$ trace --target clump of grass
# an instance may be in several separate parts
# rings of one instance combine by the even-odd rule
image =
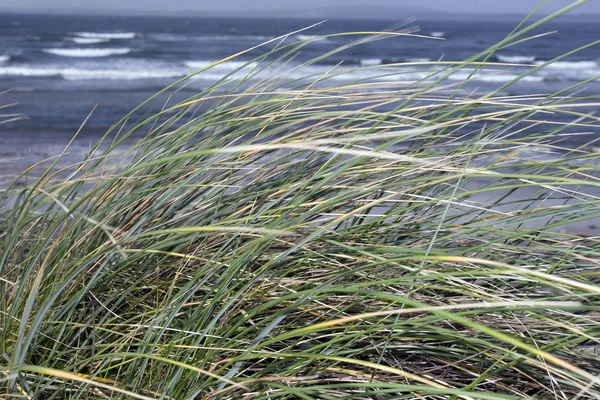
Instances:
[[[281,44],[261,58],[243,78],[228,76],[199,94],[132,125],[123,120],[106,137],[114,141],[102,154],[93,149],[81,163],[59,171],[51,168],[25,189],[6,191],[16,202],[0,222],[0,318],[2,387],[6,395],[25,398],[257,398],[433,398],[495,399],[518,398],[598,398],[600,363],[594,353],[599,334],[598,240],[559,231],[565,224],[600,216],[599,199],[595,196],[597,155],[580,149],[561,150],[560,136],[595,127],[598,118],[580,113],[575,99],[562,93],[549,96],[466,95],[443,79],[445,75],[476,66],[497,48],[463,63],[443,65],[438,78],[409,83],[388,78],[403,71],[381,66],[379,79],[331,80],[329,75],[302,79],[283,73],[266,77],[262,67],[278,57],[281,64],[307,43]],[[119,143],[143,131],[144,138],[123,153]],[[510,35],[498,48],[523,39],[528,27]],[[553,122],[558,114],[573,115],[573,123]]]

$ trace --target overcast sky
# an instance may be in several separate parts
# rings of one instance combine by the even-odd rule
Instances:
[[[156,12],[173,11],[178,13],[189,11],[197,13],[223,11],[231,10],[235,12],[239,12],[245,9],[286,9],[334,7],[343,7],[347,10],[357,4],[370,7],[385,6],[414,9],[426,8],[435,11],[453,11],[459,13],[527,13],[540,4],[543,0],[166,0],[12,0],[0,0],[0,10],[37,11],[59,11],[71,10],[75,12],[83,10],[89,11],[93,10],[117,12],[124,11]],[[600,0],[592,0],[578,9],[578,13],[600,13]],[[572,3],[576,0],[549,0],[544,8],[547,13],[564,6]]]

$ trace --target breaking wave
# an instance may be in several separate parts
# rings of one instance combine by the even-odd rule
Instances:
[[[526,56],[512,55],[514,56],[508,55],[498,55],[496,56],[499,62],[506,63],[520,64],[529,63],[533,63],[535,60],[535,56]]]
[[[300,35],[295,35],[296,38],[301,41],[310,41],[323,42],[328,41],[328,38],[315,35],[306,35],[298,34]]]
[[[556,61],[546,67],[549,68],[572,69],[591,69],[600,67],[596,61]],[[540,65],[545,63],[549,61],[537,61],[536,64]]]
[[[365,66],[370,66],[381,65],[383,60],[374,58],[375,59],[364,59],[360,60],[360,65]]]
[[[192,41],[211,42],[234,41],[236,40],[256,42],[264,42],[274,38],[273,36],[255,35],[190,35],[166,33],[154,33],[146,35],[148,38],[154,40],[164,42],[173,42]]]
[[[133,39],[138,35],[134,32],[115,32],[109,33],[87,32],[74,32],[73,35],[83,38],[107,39]]]
[[[407,58],[406,61],[409,62],[430,62],[431,60],[431,59],[423,57],[416,57],[412,58]]]
[[[244,69],[253,68],[258,64],[254,62],[238,61],[228,61],[215,66],[210,70],[232,71],[236,70],[240,68]],[[208,67],[217,61],[187,61],[183,63],[186,65],[186,66],[195,70],[199,70]]]
[[[66,68],[41,68],[24,66],[22,67],[0,67],[0,76],[43,77],[58,77],[67,80],[124,80],[147,79],[172,78],[185,76],[187,72],[174,70],[130,70],[98,69]]]
[[[519,78],[520,76],[519,74],[515,74],[507,73],[509,71],[502,73],[481,73],[479,72],[472,75],[468,72],[459,72],[451,75],[448,79],[455,81],[463,81],[467,79],[477,81],[493,83],[503,83],[510,82]],[[522,82],[541,82],[546,79],[542,76],[528,75],[530,76],[525,76],[518,79]]]
[[[78,44],[94,44],[108,42],[110,41],[110,39],[94,38],[90,38],[72,37],[68,37],[65,39],[74,42]]]
[[[232,60],[215,65],[215,60],[189,60],[178,64],[166,63],[150,63],[145,61],[132,64],[133,60],[117,58],[104,61],[91,63],[87,61],[62,65],[39,66],[34,64],[20,66],[17,62],[0,64],[0,76],[43,77],[56,77],[68,80],[120,80],[178,78],[209,67],[211,68],[197,75],[194,79],[207,80],[218,80],[229,74],[229,79],[241,78],[252,72],[259,78],[280,75],[295,79],[322,75],[323,79],[343,80],[352,79],[395,81],[405,81],[429,79],[438,79],[440,68],[435,66],[425,69],[423,67],[413,68],[409,65],[394,67],[387,65],[385,60],[376,58],[357,60],[353,66],[312,65],[296,66],[289,65],[285,74],[277,65],[265,69],[254,62]],[[600,66],[594,61],[557,62],[552,67],[544,68],[528,76],[519,77],[529,69],[525,67],[516,67],[478,70],[471,76],[471,69],[461,69],[447,78],[452,81],[460,81],[468,79],[476,82],[507,83],[517,79],[522,82],[535,83],[546,81],[579,81],[600,76]],[[72,57],[98,57],[116,54],[126,54],[130,49],[46,49],[49,53]],[[415,63],[430,61],[425,58],[406,59]],[[8,56],[0,56],[0,62],[8,60]],[[369,68],[359,69],[360,66]]]
[[[104,57],[114,55],[124,55],[130,53],[131,49],[127,48],[114,48],[110,49],[94,48],[84,48],[67,49],[53,48],[51,49],[43,49],[44,52],[51,54],[67,57],[76,57],[80,58],[87,57]]]

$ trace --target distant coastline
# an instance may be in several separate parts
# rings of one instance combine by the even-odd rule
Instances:
[[[500,21],[505,22],[523,20],[528,14],[510,13],[461,13],[420,8],[370,7],[343,9],[326,7],[318,9],[311,8],[289,9],[262,9],[246,10],[239,12],[228,10],[195,11],[185,10],[178,11],[174,10],[155,12],[144,10],[128,9],[120,10],[116,13],[108,10],[102,10],[81,8],[75,9],[36,9],[36,12],[11,8],[4,8],[0,6],[0,15],[69,15],[92,16],[142,17],[205,18],[251,19],[279,19],[318,20],[322,19],[333,20],[363,20],[396,21],[408,18],[431,21]],[[576,11],[560,17],[555,21],[568,22],[575,22],[580,21],[591,22],[600,20],[600,13],[579,12]],[[539,20],[549,14],[541,12],[535,15],[531,20]]]

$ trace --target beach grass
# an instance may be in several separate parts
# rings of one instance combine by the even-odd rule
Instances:
[[[0,218],[0,390],[6,398],[273,399],[279,398],[322,399],[567,399],[600,397],[600,359],[596,356],[600,327],[600,241],[564,228],[600,217],[598,155],[587,146],[564,149],[564,139],[578,135],[591,143],[599,119],[585,110],[599,101],[574,95],[579,85],[555,94],[523,96],[505,94],[506,89],[531,75],[527,72],[490,93],[466,92],[467,81],[448,81],[449,74],[474,73],[483,65],[502,70],[486,60],[497,50],[525,39],[537,22],[524,24],[496,46],[463,62],[436,62],[436,72],[412,83],[399,78],[407,66],[333,67],[329,74],[302,78],[292,66],[270,74],[312,41],[282,42],[197,95],[138,120],[128,115],[81,162],[65,168],[54,158],[34,180],[26,171],[27,186],[9,186],[0,199],[13,203]],[[409,31],[356,34],[356,45]],[[120,144],[137,135],[143,138],[127,148]],[[164,90],[172,92],[188,82],[188,77]]]

